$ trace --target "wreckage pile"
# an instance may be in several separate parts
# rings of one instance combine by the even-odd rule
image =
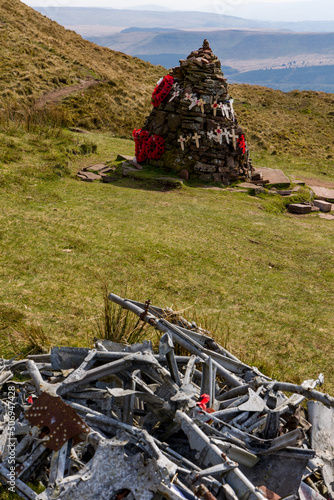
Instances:
[[[221,69],[221,63],[213,53],[207,40],[203,40],[203,46],[193,52],[167,75],[159,81],[152,95],[153,110],[146,120],[142,129],[134,130],[133,134],[136,144],[136,157],[138,162],[145,161],[156,166],[167,167],[179,172],[187,181],[190,175],[195,174],[205,181],[221,182],[227,186],[231,181],[250,179],[253,169],[243,131],[239,125],[233,106],[233,101],[228,92],[228,86]]]
[[[21,497],[34,500],[69,499],[141,500],[160,499],[184,500],[207,499],[277,499],[281,497],[312,499],[333,498],[334,444],[334,398],[314,389],[324,378],[306,381],[300,386],[271,380],[256,369],[245,364],[215,342],[205,331],[170,311],[125,299],[112,294],[108,298],[131,311],[162,333],[158,352],[154,352],[150,341],[128,346],[103,340],[97,341],[94,349],[54,347],[50,354],[29,356],[26,360],[3,360],[0,376],[1,397],[0,418],[0,481],[9,489],[14,488]],[[27,482],[44,484],[44,492],[37,494],[28,486]]]

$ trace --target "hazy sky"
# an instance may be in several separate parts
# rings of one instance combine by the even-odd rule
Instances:
[[[153,5],[176,10],[193,10],[210,12],[247,18],[287,21],[324,20],[334,20],[334,0],[180,0],[122,0],[121,2],[118,0],[21,0],[28,5],[35,7],[93,7],[116,8],[120,9],[125,8],[135,8],[138,6],[147,6],[147,11]]]

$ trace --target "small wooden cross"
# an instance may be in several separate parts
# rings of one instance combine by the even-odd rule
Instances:
[[[216,99],[211,106],[213,109],[213,115],[216,116],[217,110],[220,107]]]
[[[184,143],[185,143],[187,139],[185,138],[181,135],[178,140],[179,144],[180,143],[182,151],[184,151],[185,148]]]
[[[199,139],[202,137],[196,132],[192,138],[193,139],[195,140],[196,146],[198,148],[200,147],[199,143]]]
[[[192,96],[192,94],[186,93],[184,97],[185,100],[191,100]]]
[[[207,137],[211,140],[213,140],[215,136],[213,131],[207,131]]]
[[[235,130],[236,129],[232,129],[232,130],[229,134],[230,137],[232,138],[233,148],[236,149],[237,141],[238,136],[236,135]]]
[[[201,109],[201,112],[204,113],[204,105],[205,103],[203,99],[201,97],[198,101],[197,99],[197,107],[198,105]]]

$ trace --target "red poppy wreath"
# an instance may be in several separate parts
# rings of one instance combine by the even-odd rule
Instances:
[[[165,75],[158,85],[155,88],[152,94],[152,98],[151,101],[154,107],[157,107],[162,103],[169,93],[172,87],[174,82],[174,78],[170,75]]]

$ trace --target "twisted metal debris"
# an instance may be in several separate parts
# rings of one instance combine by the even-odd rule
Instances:
[[[95,349],[56,347],[47,355],[34,355],[25,360],[0,360],[0,481],[8,489],[16,492],[23,498],[34,500],[68,499],[147,500],[215,499],[242,500],[290,498],[303,500],[334,498],[334,398],[315,390],[324,381],[321,374],[317,380],[308,380],[299,386],[273,380],[242,362],[213,340],[206,331],[167,310],[125,299],[110,293],[109,299],[134,313],[162,333],[157,354],[149,341],[128,346],[103,340],[96,341]],[[44,491],[38,494],[30,486],[32,482],[42,484]],[[189,355],[176,355],[176,346],[184,352]]]

